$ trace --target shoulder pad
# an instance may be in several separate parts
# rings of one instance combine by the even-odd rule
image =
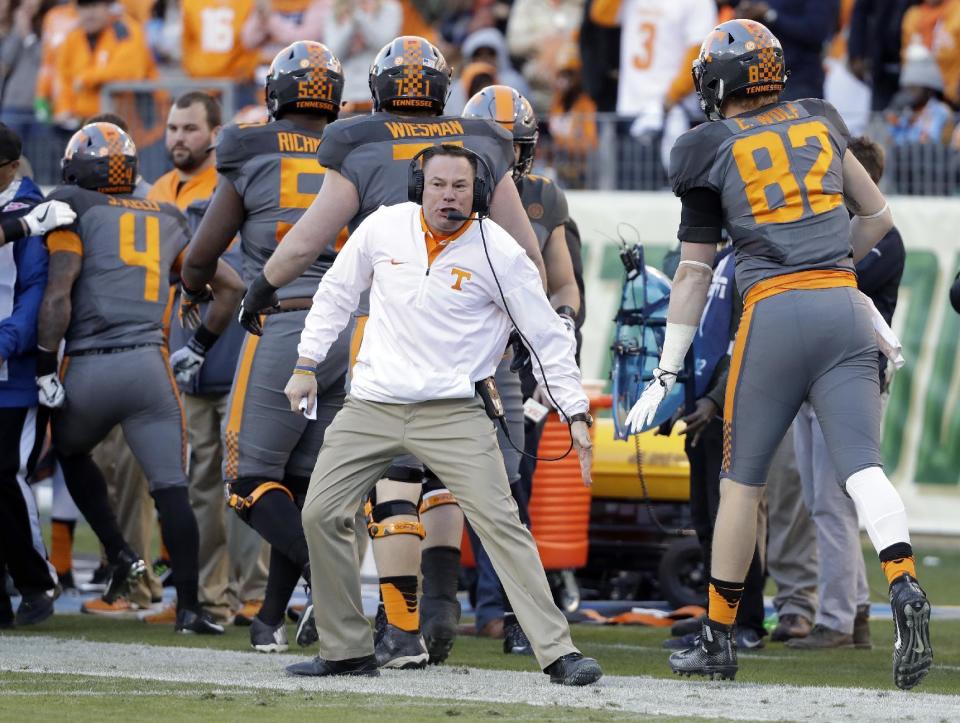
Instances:
[[[692,188],[699,187],[708,187],[708,177],[715,160],[718,147],[724,138],[730,135],[730,130],[721,122],[706,122],[687,131],[678,138],[671,150],[669,176],[674,194],[679,197]]]
[[[230,177],[237,173],[246,161],[257,152],[255,138],[266,128],[266,124],[231,124],[223,127],[216,148],[216,157],[217,171],[225,176]]]
[[[340,172],[346,158],[364,139],[364,125],[376,117],[371,115],[339,120],[325,126],[317,152],[318,163],[326,168]]]
[[[47,200],[57,200],[68,204],[76,213],[78,217],[94,206],[101,205],[106,203],[106,197],[97,192],[84,189],[74,185],[64,185],[56,187],[47,197]]]
[[[797,101],[804,108],[813,116],[824,117],[837,133],[841,141],[841,151],[845,150],[850,140],[850,133],[842,117],[839,112],[832,104],[825,100],[814,98],[808,98]]]

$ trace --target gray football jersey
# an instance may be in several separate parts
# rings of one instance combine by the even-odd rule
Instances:
[[[517,185],[523,206],[535,233],[542,253],[550,234],[559,226],[565,223],[569,215],[567,202],[563,192],[552,180],[532,173],[522,176]]]
[[[169,297],[174,267],[190,238],[186,220],[174,205],[121,195],[107,195],[73,186],[64,186],[55,190],[49,198],[67,202],[78,215],[74,224],[57,232],[77,234],[82,250],[82,268],[72,290],[70,323],[66,335],[66,354],[84,350],[112,348],[154,343],[163,344],[164,317]]]
[[[513,142],[511,134],[493,122],[485,119],[467,119],[447,116],[408,118],[378,111],[374,114],[340,120],[326,127],[316,156],[320,164],[343,175],[356,187],[360,200],[360,210],[348,225],[351,232],[371,213],[381,206],[397,204],[408,201],[408,181],[410,162],[417,153],[431,145],[443,143],[461,144],[481,156],[491,168],[496,185],[510,169],[513,163]]]
[[[849,239],[849,216],[843,202],[842,161],[850,134],[835,108],[824,100],[805,99],[775,104],[727,120],[702,124],[679,137],[671,153],[670,174],[674,193],[681,197],[693,188],[707,188],[721,195],[724,225],[735,247],[737,286],[743,296],[757,281],[784,274],[813,269],[853,269],[852,250]],[[682,224],[678,236],[683,242],[686,230]]]
[[[326,170],[315,161],[321,133],[302,128],[282,119],[264,124],[231,125],[223,129],[217,148],[217,171],[232,184],[244,202],[244,217],[240,230],[244,281],[249,284],[259,273],[285,235],[310,205],[320,188]],[[299,278],[278,290],[279,299],[311,298],[324,274],[336,258],[332,249],[321,254]]]

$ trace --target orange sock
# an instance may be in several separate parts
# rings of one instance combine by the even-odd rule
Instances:
[[[380,591],[388,623],[408,632],[415,632],[419,630],[420,624],[417,593],[417,576],[404,576],[386,577],[380,579]]]
[[[896,579],[905,574],[907,574],[917,580],[914,556],[903,557],[881,563],[882,569],[888,581],[888,584],[892,584]]]
[[[58,575],[64,575],[72,571],[72,555],[75,521],[55,520],[51,522],[51,543],[50,561]]]
[[[735,622],[739,605],[744,589],[744,583],[733,583],[717,580],[711,578],[709,585],[708,618],[713,621],[730,627]]]

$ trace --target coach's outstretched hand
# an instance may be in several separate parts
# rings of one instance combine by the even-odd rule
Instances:
[[[676,382],[677,377],[675,373],[656,368],[653,372],[654,379],[648,385],[630,411],[626,420],[626,427],[629,433],[638,433],[652,423],[659,407]]]
[[[571,424],[570,429],[574,446],[579,457],[581,476],[585,486],[592,486],[592,481],[591,471],[592,465],[592,441],[587,423],[583,421],[576,421]]]

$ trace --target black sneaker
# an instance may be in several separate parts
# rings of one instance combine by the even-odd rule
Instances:
[[[411,632],[405,631],[393,625],[387,624],[376,646],[375,655],[378,665],[383,668],[408,669],[422,669],[426,667],[429,656],[423,639],[419,632]]]
[[[445,661],[451,651],[457,634],[461,611],[459,602],[424,596],[421,603],[421,629],[426,646],[430,656],[429,664],[439,664]]]
[[[59,594],[59,590],[56,588],[36,593],[24,594],[15,616],[15,625],[20,626],[31,625],[40,623],[52,616],[54,612],[54,602]]]
[[[760,632],[752,628],[742,627],[737,626],[735,630],[735,635],[736,645],[739,651],[743,652],[759,650],[765,647],[763,637]]]
[[[206,612],[197,612],[185,608],[177,611],[175,626],[175,632],[186,634],[219,635],[224,633],[224,628],[220,625]]]
[[[63,574],[58,573],[58,580],[62,590],[67,591],[72,590],[76,590],[77,588],[72,570],[62,573]]]
[[[14,627],[14,622],[15,618],[10,597],[2,585],[3,581],[0,579],[0,629],[8,629]]]
[[[282,620],[278,625],[272,626],[262,621],[259,617],[255,616],[252,620],[250,627],[250,642],[252,647],[260,652],[270,653],[275,652],[286,652],[289,648],[285,626]]]
[[[869,604],[865,604],[857,607],[854,620],[853,635],[853,644],[855,648],[862,649],[872,649],[871,633],[869,624],[870,610]]]
[[[707,677],[734,680],[738,668],[736,643],[731,630],[713,626],[704,618],[701,629],[692,646],[685,650],[675,652],[670,655],[669,663],[673,672],[680,675],[703,675]]]
[[[598,662],[592,658],[584,657],[579,651],[562,656],[545,668],[544,672],[548,674],[552,683],[568,686],[583,686],[598,681],[602,676],[602,670]]]
[[[117,561],[110,566],[110,578],[102,597],[104,601],[110,604],[114,603],[116,599],[128,593],[133,585],[146,573],[146,563],[130,550],[122,550],[119,555]]]
[[[101,593],[105,590],[110,579],[110,564],[102,561],[93,572],[89,581],[79,585],[80,592],[87,593],[95,592]]]
[[[308,603],[301,616],[298,624],[296,636],[296,641],[299,646],[304,647],[317,643],[319,639],[313,612],[313,603]]]
[[[285,670],[289,675],[322,677],[329,676],[380,676],[376,657],[372,654],[364,657],[333,661],[329,661],[318,656],[311,660],[287,666]]]
[[[504,630],[503,650],[505,654],[526,655],[533,655],[533,650],[530,642],[516,618],[505,620]]]
[[[378,607],[374,623],[374,639],[375,647],[378,647],[386,631],[388,623],[384,607],[382,603],[377,606]]]
[[[929,637],[930,605],[925,593],[912,576],[905,574],[897,578],[890,586],[889,592],[896,636],[893,655],[893,674],[895,685],[902,689],[911,689],[923,679],[932,665],[933,652]]]

